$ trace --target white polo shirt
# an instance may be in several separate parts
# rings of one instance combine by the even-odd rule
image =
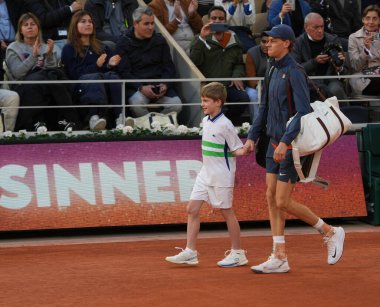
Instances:
[[[206,185],[220,187],[233,187],[234,183],[236,167],[236,159],[233,157],[231,152],[243,147],[243,144],[238,136],[232,123],[223,113],[220,113],[212,119],[208,116],[203,119],[202,148],[203,164],[198,176],[199,176]]]

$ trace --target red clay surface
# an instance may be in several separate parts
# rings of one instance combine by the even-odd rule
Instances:
[[[326,262],[326,250],[319,235],[287,235],[288,255],[291,272],[286,274],[262,275],[252,273],[249,266],[234,268],[218,268],[215,263],[222,258],[224,252],[229,246],[228,237],[200,239],[198,246],[200,264],[195,267],[179,266],[165,262],[164,257],[175,253],[174,246],[185,246],[185,240],[168,240],[156,239],[133,242],[9,247],[0,244],[0,306],[308,306],[379,306],[380,296],[380,231],[346,233],[346,246],[343,258],[337,265],[329,266]],[[271,238],[267,236],[248,236],[242,239],[252,266],[266,260],[271,247]]]

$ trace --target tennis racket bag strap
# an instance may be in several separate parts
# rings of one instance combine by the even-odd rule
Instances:
[[[302,157],[302,162],[299,152],[298,148],[294,147],[293,146],[292,151],[292,152],[295,168],[299,177],[300,181],[301,182],[305,183],[312,182],[317,178],[317,172],[320,161],[322,150],[316,152],[312,154],[305,156]]]

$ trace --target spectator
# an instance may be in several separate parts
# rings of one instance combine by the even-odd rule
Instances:
[[[260,11],[261,13],[265,13],[268,12],[271,5],[272,4],[272,0],[264,0],[262,3],[261,9]]]
[[[214,6],[214,0],[198,0],[198,8],[197,10],[198,14],[202,17],[208,14],[209,10]]]
[[[62,62],[66,72],[70,79],[79,80],[113,80],[120,78],[113,70],[120,62],[120,55],[112,55],[111,50],[106,46],[102,46],[101,42],[96,39],[95,30],[90,13],[86,11],[78,11],[73,16],[70,24],[68,36],[68,44],[65,45],[62,51]],[[121,105],[121,85],[117,83],[86,83],[77,85],[76,90],[79,96],[79,103],[86,105],[95,105],[93,108],[86,109],[86,117],[89,121],[89,126],[90,130],[103,130],[106,128],[105,109],[95,106],[98,105],[105,105],[109,104],[116,105]],[[120,107],[115,107],[114,110],[116,118],[121,122],[123,118]]]
[[[380,34],[379,30],[380,20],[380,8],[376,5],[370,5],[364,9],[362,16],[363,27],[349,36],[349,57],[351,62],[351,66],[355,74],[378,75],[380,74]],[[379,95],[380,83],[380,78],[352,78],[350,82],[353,92],[357,94],[372,95]]]
[[[345,55],[338,36],[324,32],[324,21],[321,15],[314,13],[309,13],[305,18],[305,32],[299,37],[296,40],[292,54],[295,60],[302,65],[309,76],[331,76],[348,73],[348,67],[345,61]],[[325,79],[323,80],[314,80],[314,82],[328,97],[332,96],[336,96],[339,100],[347,98],[344,87],[344,83],[338,79]],[[320,99],[312,89],[311,94],[311,100]]]
[[[245,68],[247,77],[264,77],[269,62],[268,49],[266,45],[269,39],[268,35],[264,31],[260,36],[260,45],[250,48],[247,53],[246,60]],[[258,82],[257,80],[248,80],[245,90],[249,97],[250,102],[255,102],[250,104],[249,105],[250,117],[252,124],[256,118],[258,114],[259,109],[258,98],[258,92],[256,89]]]
[[[8,70],[8,76],[10,80],[24,80],[28,81],[45,80],[58,80],[65,79],[64,73],[58,68],[57,50],[53,40],[49,39],[47,43],[43,43],[41,29],[38,18],[33,13],[26,13],[20,17],[16,34],[16,41],[10,44],[7,49],[6,56],[6,62]],[[53,84],[45,84],[42,82],[38,84],[26,84],[16,85],[15,89],[18,93],[20,97],[21,106],[39,106],[39,108],[24,109],[20,109],[17,118],[15,130],[25,129],[30,130],[46,125],[45,121],[48,119],[42,107],[50,105],[67,106],[72,105],[71,93],[68,85],[59,83]],[[58,125],[50,126],[55,128],[58,127],[64,130],[72,130],[78,122],[76,110],[71,108],[62,108],[49,113],[50,116],[54,113],[53,119],[58,118]]]
[[[360,15],[358,3],[356,0],[310,0],[309,3],[312,11],[320,14],[324,18],[325,26],[325,31],[335,34],[339,36],[347,39],[350,34],[358,30],[361,26],[360,19]]]
[[[251,27],[255,22],[255,4],[254,0],[215,0],[215,5],[224,7],[224,8],[227,13],[227,22],[229,25],[230,30],[234,31],[237,35],[244,49],[244,52],[246,52],[252,47],[256,45],[255,40],[252,35]]]
[[[47,1],[35,0],[24,0],[25,10],[33,13],[37,16],[41,23],[44,40],[53,39],[56,45],[60,49],[56,52],[59,59],[60,57],[60,52],[66,42],[68,29],[72,14],[84,8],[84,0],[79,0],[75,1],[69,0],[51,0]]]
[[[4,78],[3,62],[5,58],[6,49],[9,44],[15,40],[15,36],[17,29],[17,24],[18,20],[21,15],[21,4],[22,4],[20,0],[4,0],[0,2],[0,80],[3,80]]]
[[[189,56],[190,52],[190,46],[191,42],[194,37],[194,34],[199,33],[202,26],[202,20],[200,16],[197,12],[198,2],[197,0],[154,0],[149,4],[155,15],[178,43],[185,51]]]
[[[303,0],[295,0],[295,8],[293,11],[292,5],[281,0],[273,0],[269,10],[268,17],[268,22],[270,27],[280,24],[286,24],[291,26],[296,36],[297,37],[303,33],[304,25],[304,19],[306,15],[310,12],[310,7],[307,1]]]
[[[96,38],[98,39],[107,45],[114,51],[116,47],[117,40],[125,32],[127,28],[133,24],[132,15],[133,12],[138,6],[137,0],[87,0],[85,6],[85,10],[89,12],[93,18],[93,22],[96,32]]]
[[[118,67],[118,71],[122,79],[172,79],[176,77],[176,73],[173,61],[172,61],[169,47],[162,35],[154,32],[154,18],[153,11],[148,7],[138,7],[133,14],[133,27],[129,28],[125,35],[120,38],[117,44],[117,54],[121,55],[121,61]],[[126,84],[126,93],[132,112],[135,117],[140,117],[149,113],[148,109],[149,105],[153,107],[155,103],[164,105],[162,112],[166,114],[174,111],[178,113],[182,110],[181,101],[171,83],[163,82],[159,83],[147,82],[131,82]]]
[[[231,31],[221,31],[213,32],[210,26],[214,23],[225,23],[226,19],[226,13],[223,7],[215,6],[209,10],[209,22],[202,27],[200,35],[196,36],[193,40],[190,57],[193,62],[200,70],[206,78],[238,78],[245,77],[245,71],[243,59],[243,49],[235,33]],[[244,83],[240,80],[234,80],[231,82],[222,82],[226,85],[227,91],[227,101],[231,103],[249,102],[249,97],[244,90]],[[233,121],[235,125],[240,124],[241,119],[241,115],[245,109],[245,105],[236,105],[232,106],[228,106],[227,116]]]
[[[0,108],[2,108],[2,114],[4,117],[4,122],[5,130],[13,131],[15,126],[17,116],[18,112],[19,100],[19,96],[16,92],[4,89],[0,89]]]

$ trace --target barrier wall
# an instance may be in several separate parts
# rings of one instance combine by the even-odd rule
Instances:
[[[0,231],[138,225],[170,224],[185,223],[187,218],[185,208],[197,173],[201,166],[200,138],[190,140],[164,140],[33,144],[0,145]],[[308,204],[315,212],[323,217],[349,217],[366,215],[366,211],[355,136],[344,136],[333,145],[325,150],[322,156],[319,175],[331,181],[331,186],[327,191],[310,184],[296,184],[295,199]],[[234,207],[240,221],[268,220],[267,206],[265,199],[264,170],[257,166],[253,155],[238,158],[236,184],[234,195]],[[213,222],[222,221],[220,213],[206,205],[202,209],[202,222]]]

